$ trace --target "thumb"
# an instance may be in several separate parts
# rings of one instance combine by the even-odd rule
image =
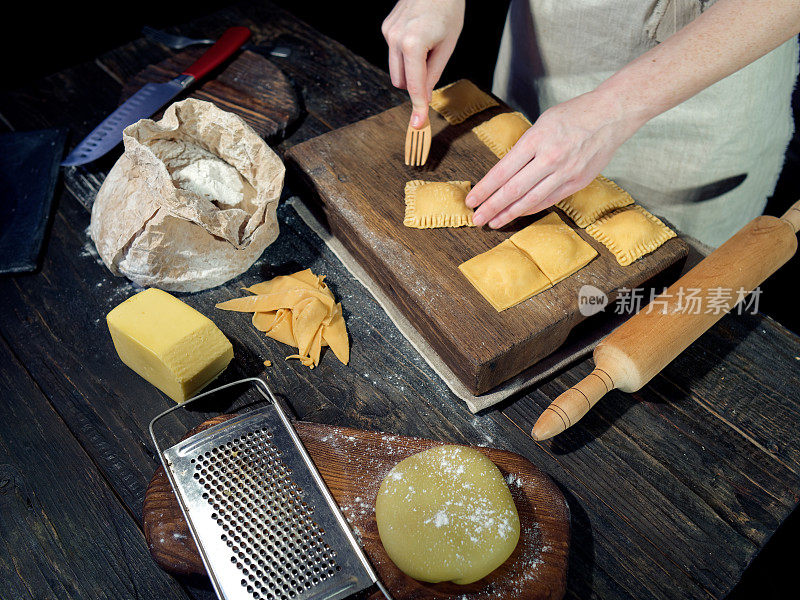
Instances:
[[[420,104],[416,102],[412,98],[412,114],[410,122],[411,126],[416,129],[422,128],[425,124],[429,115],[429,108],[427,100]]]

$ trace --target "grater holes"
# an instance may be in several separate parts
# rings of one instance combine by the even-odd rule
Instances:
[[[291,477],[292,470],[279,459],[280,453],[269,440],[271,436],[262,432],[252,433],[213,449],[209,458],[204,454],[195,467],[197,474],[212,488],[203,496],[215,510],[215,520],[224,532],[220,537],[233,554],[231,561],[249,582],[245,587],[254,599],[290,600],[335,574],[334,554],[325,552],[329,547],[321,541],[325,531],[311,516],[313,508],[303,501],[303,492]]]

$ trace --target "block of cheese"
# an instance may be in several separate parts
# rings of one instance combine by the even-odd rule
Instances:
[[[230,342],[211,320],[168,293],[155,288],[150,288],[134,295],[113,309],[107,316],[107,322],[116,350],[124,363],[175,401],[182,402],[194,395],[219,375],[233,358],[233,349]]]

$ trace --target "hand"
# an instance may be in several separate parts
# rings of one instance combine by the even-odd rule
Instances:
[[[517,142],[513,148],[475,186],[466,198],[467,206],[477,209],[472,219],[476,226],[487,224],[493,228],[501,228],[520,216],[533,214],[546,208],[586,186],[607,166],[618,147],[634,133],[647,119],[629,114],[613,94],[606,95],[596,90],[555,106],[544,112]]]
[[[392,83],[395,87],[408,90],[413,107],[411,126],[415,128],[423,127],[428,117],[428,107],[433,89],[454,49],[463,25],[465,0],[400,0],[382,24],[382,32],[389,46],[389,66]]]

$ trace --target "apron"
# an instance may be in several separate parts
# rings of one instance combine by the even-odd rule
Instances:
[[[617,182],[648,209],[671,222],[680,231],[716,247],[762,211],[777,182],[794,128],[790,98],[798,75],[798,41],[795,37],[755,62],[706,89],[680,105],[652,119],[620,147],[603,173]],[[596,88],[601,82],[698,16],[710,2],[693,0],[511,0],[493,81],[493,92],[511,106],[533,117],[550,107]]]

